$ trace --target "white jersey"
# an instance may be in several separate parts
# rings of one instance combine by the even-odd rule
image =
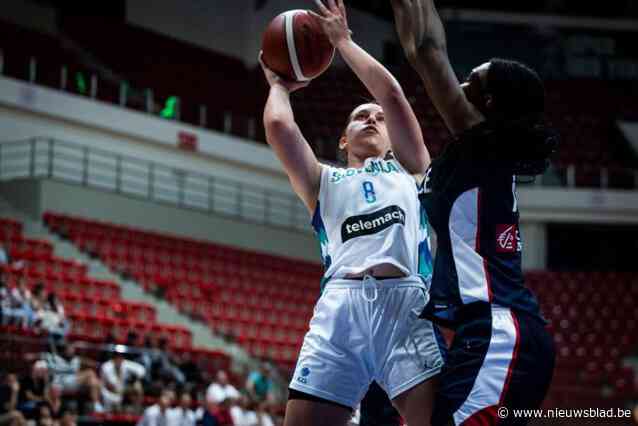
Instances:
[[[343,169],[322,165],[319,196],[312,223],[320,243],[325,270],[324,283],[330,278],[342,278],[348,274],[358,274],[374,266],[382,264],[392,264],[407,275],[421,275],[428,277],[432,272],[428,238],[427,217],[419,202],[416,182],[395,159],[367,158],[363,167]]]

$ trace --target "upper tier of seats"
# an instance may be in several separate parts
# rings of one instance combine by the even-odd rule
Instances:
[[[82,19],[66,18],[61,23],[62,30],[107,67],[138,89],[151,88],[154,93],[154,113],[158,113],[167,97],[173,95],[180,96],[181,120],[194,125],[200,125],[200,105],[206,105],[206,126],[263,142],[265,137],[261,123],[261,116],[267,93],[267,87],[260,68],[247,69],[241,61],[144,29],[112,20],[82,17]],[[620,118],[637,120],[638,102],[634,86],[619,83],[615,85],[598,81],[576,80],[572,81],[551,81],[547,83],[547,118],[561,133],[562,143],[555,160],[558,167],[576,164],[576,185],[601,185],[600,168],[607,167],[611,186],[635,187],[634,174],[624,168],[634,166],[615,145],[615,121]],[[335,161],[338,140],[351,110],[370,96],[351,71],[333,67],[307,87],[293,95],[293,104],[300,127],[320,157]],[[57,38],[21,28],[9,23],[0,24],[0,48],[3,52],[4,74],[23,79],[29,79],[29,59],[34,56],[38,61],[35,82],[60,88],[60,66],[67,65],[67,90],[80,93],[78,71],[88,87],[90,74],[101,75],[98,70],[83,65]],[[418,76],[410,69],[402,67],[395,71],[419,118],[428,148],[435,157],[450,140],[450,135],[424,91]],[[119,100],[118,81],[99,75],[96,96],[98,100],[117,104]],[[145,103],[140,90],[130,90],[126,106],[144,111]]]

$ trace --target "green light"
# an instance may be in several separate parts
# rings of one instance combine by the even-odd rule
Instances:
[[[165,106],[160,113],[160,117],[171,119],[176,117],[177,107],[178,98],[175,96],[169,96],[166,101]]]
[[[82,73],[81,72],[77,72],[75,77],[76,85],[77,89],[80,94],[86,94],[87,88],[86,82],[84,77]]]

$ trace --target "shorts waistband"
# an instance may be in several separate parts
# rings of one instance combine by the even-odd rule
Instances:
[[[416,276],[411,276],[392,278],[375,278],[370,276],[370,279],[374,280],[375,286],[380,289],[385,288],[419,287],[424,289],[428,289],[426,285],[420,277]],[[324,289],[339,288],[362,288],[362,283],[363,279],[356,278],[352,279],[344,278],[333,278],[326,283]]]

